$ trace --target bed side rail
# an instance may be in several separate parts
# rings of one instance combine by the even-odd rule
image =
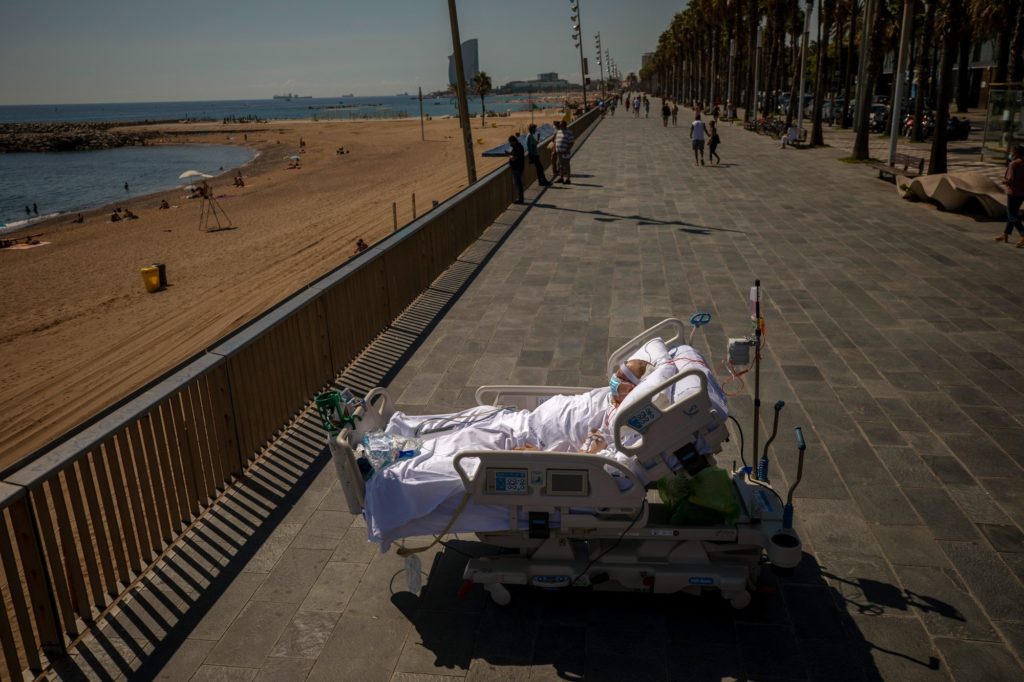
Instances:
[[[572,507],[597,509],[602,512],[619,516],[619,520],[608,522],[612,525],[619,525],[622,518],[635,518],[642,508],[646,493],[644,486],[630,469],[613,460],[599,456],[574,453],[557,453],[537,451],[462,451],[455,457],[453,464],[473,502],[488,505],[514,506],[526,511],[553,511]],[[609,467],[632,484],[628,489],[623,490],[605,467]],[[472,474],[467,471],[464,462],[468,458],[479,462]],[[592,527],[596,521],[587,521]]]
[[[612,421],[612,432],[618,452],[635,457],[649,473],[652,480],[672,473],[664,458],[673,457],[677,450],[694,441],[694,435],[701,435],[714,452],[720,450],[720,445],[727,435],[727,428],[718,421],[725,417],[717,413],[708,393],[708,379],[700,369],[692,369],[686,372],[674,375],[653,387],[648,393],[626,408],[618,410]],[[700,389],[681,389],[684,394],[667,407],[658,407],[654,402],[655,398],[673,385],[693,376],[699,377]],[[624,445],[623,436],[631,430],[642,437],[631,445]]]
[[[378,386],[367,393],[362,404],[354,410],[355,428],[345,426],[338,434],[328,437],[328,444],[348,510],[351,514],[361,514],[365,505],[365,482],[357,462],[354,444],[360,442],[364,433],[379,429],[384,429],[394,412],[394,402],[387,390]]]
[[[554,395],[574,395],[588,392],[593,388],[583,387],[535,386],[525,385],[520,386],[508,385],[488,385],[479,387],[475,394],[477,405],[490,406],[511,406],[519,409],[532,410]]]
[[[676,344],[685,342],[685,334],[686,328],[683,322],[676,318],[667,318],[642,332],[613,352],[609,357],[606,373],[610,376],[613,371],[643,345],[656,338],[661,338],[669,349]]]

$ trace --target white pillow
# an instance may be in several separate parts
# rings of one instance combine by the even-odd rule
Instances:
[[[636,353],[629,359],[642,359],[656,366],[641,379],[639,384],[623,399],[619,406],[619,410],[626,410],[643,398],[650,395],[654,387],[676,374],[678,370],[674,363],[669,362],[671,356],[665,344],[659,337],[648,342]]]

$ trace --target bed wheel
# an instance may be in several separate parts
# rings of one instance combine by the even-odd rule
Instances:
[[[501,583],[491,583],[484,586],[485,590],[490,593],[491,598],[494,603],[500,606],[505,606],[509,604],[511,600],[511,595],[507,588],[505,588]]]
[[[723,595],[729,600],[730,604],[734,609],[739,610],[746,608],[751,603],[752,597],[751,593],[745,589],[744,591],[727,595]]]

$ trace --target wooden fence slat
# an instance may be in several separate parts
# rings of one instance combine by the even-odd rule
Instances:
[[[139,484],[139,492],[142,504],[141,508],[144,516],[148,539],[146,545],[152,557],[158,554],[163,545],[163,533],[158,512],[158,503],[146,450],[143,444],[141,424],[137,422],[128,425],[125,431],[128,448],[130,452],[129,460],[135,463]]]
[[[189,522],[188,503],[182,483],[180,463],[173,454],[177,447],[171,442],[173,436],[168,430],[169,424],[167,419],[168,401],[164,400],[151,412],[155,439],[157,446],[157,454],[160,459],[161,470],[164,475],[164,484],[169,485],[168,492],[170,506],[168,510],[171,514],[171,527],[172,535],[177,536],[179,531]]]
[[[152,410],[144,419],[140,420],[139,425],[141,433],[141,446],[145,454],[146,462],[148,466],[155,511],[157,515],[160,531],[161,548],[170,544],[174,537],[171,531],[170,510],[170,502],[173,498],[173,484],[167,479],[160,462],[159,452],[157,448]]]
[[[173,454],[172,461],[178,463],[181,473],[181,489],[187,504],[187,518],[196,518],[200,512],[198,487],[189,438],[186,432],[186,425],[182,403],[182,395],[183,391],[179,391],[164,404],[164,417],[170,447]]]
[[[233,404],[231,374],[229,363],[225,362],[218,366],[213,374],[217,379],[212,391],[216,407],[216,418],[215,422],[218,433],[218,441],[221,447],[225,470],[230,472],[234,476],[238,476],[244,468],[244,459],[241,448],[238,425],[239,421],[237,407]]]
[[[25,580],[25,585],[28,595],[28,601],[38,634],[38,642],[42,650],[61,654],[67,650],[58,623],[58,608],[53,594],[50,589],[41,542],[35,531],[33,520],[33,511],[30,496],[16,500],[9,508],[12,529],[15,536],[18,553]],[[30,667],[36,669],[40,667],[38,658],[34,651],[30,655]],[[22,631],[24,637],[26,630],[23,624]],[[26,643],[26,651],[30,648]],[[34,663],[31,657],[36,657]]]
[[[12,536],[7,527],[7,519],[0,512],[0,546],[7,551],[0,551],[0,558],[9,588],[10,597],[18,630],[28,667],[33,670],[41,670],[41,663],[28,608],[19,575],[18,566],[15,560],[14,545],[12,541]],[[21,499],[17,502],[23,503]]]
[[[90,454],[74,463],[70,468],[76,469],[76,474],[81,477],[82,487],[85,492],[85,503],[89,510],[89,518],[92,523],[92,530],[97,554],[103,570],[103,583],[106,587],[106,593],[113,596],[118,594],[118,581],[114,571],[114,565],[111,561],[111,546],[99,507],[99,497],[96,489],[103,486],[103,481],[98,481],[89,464]]]
[[[36,513],[36,527],[39,531],[45,552],[45,560],[49,575],[50,583],[56,599],[60,621],[59,626],[64,633],[73,636],[78,635],[78,630],[68,583],[69,579],[58,547],[58,543],[50,510],[51,504],[44,486],[31,491],[32,505]]]
[[[231,475],[231,469],[228,465],[228,452],[223,432],[225,428],[224,419],[220,411],[217,381],[217,374],[215,370],[206,374],[197,385],[202,403],[208,456],[214,476],[214,480],[218,491],[224,490]]]
[[[121,591],[116,586],[118,580],[126,586],[132,582],[125,555],[124,526],[124,521],[117,513],[111,489],[112,485],[108,473],[107,463],[108,453],[113,452],[112,439],[108,439],[99,449],[93,452],[90,458],[98,487],[99,499],[109,538],[112,553],[117,571],[117,577],[113,580],[116,590],[111,596],[115,596]],[[105,571],[109,560],[104,566]]]
[[[80,488],[77,467],[78,461],[64,470],[71,512],[78,536],[82,541],[82,553],[94,551],[99,542],[89,542],[92,535],[90,524],[90,515],[86,512]],[[87,574],[93,600],[93,604],[100,608],[105,603],[104,590],[102,581],[105,576],[98,570],[89,570]],[[98,532],[104,532],[101,527]],[[92,565],[95,566],[95,558]]]
[[[13,630],[10,622],[5,613],[4,617],[0,617],[0,647],[10,680],[18,680],[22,678],[22,669]],[[0,602],[6,604],[6,590],[2,589],[2,584],[0,584]],[[16,588],[20,587],[17,574],[13,575],[13,583]],[[11,579],[5,575],[5,582],[11,585]]]
[[[206,456],[205,439],[202,410],[202,406],[199,400],[199,383],[203,380],[200,378],[184,387],[180,394],[182,407],[183,421],[194,473],[196,490],[196,496],[200,506],[205,508],[216,494],[216,487],[213,479],[210,462]]]
[[[112,485],[119,511],[119,517],[124,526],[123,533],[130,570],[137,575],[141,573],[141,554],[137,534],[144,533],[144,529],[136,518],[132,496],[132,490],[137,488],[137,483],[134,477],[134,469],[131,470],[131,478],[127,473],[120,446],[120,434],[115,434],[106,447],[106,451]]]
[[[95,556],[90,557],[78,548],[68,512],[62,484],[59,475],[46,481],[52,507],[55,515],[59,537],[59,545],[68,582],[72,604],[81,619],[89,622],[92,618],[92,608],[85,582],[82,563],[92,560],[87,567],[90,571],[98,570],[95,561]],[[87,538],[83,538],[83,549],[84,543]]]

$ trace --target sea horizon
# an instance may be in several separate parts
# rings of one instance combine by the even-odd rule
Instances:
[[[407,95],[373,96],[297,97],[290,99],[263,98],[259,99],[146,101],[49,104],[22,104],[0,105],[0,123],[66,123],[91,121],[118,122],[213,120],[333,120],[419,117],[419,97],[411,93]],[[512,95],[493,95],[485,98],[486,110],[497,112],[529,110],[532,97],[523,92]],[[423,97],[423,112],[425,116],[457,116],[457,104],[454,97]],[[479,113],[479,97],[469,99],[470,113]],[[533,100],[540,109],[551,103]],[[559,97],[564,93],[545,93]]]

